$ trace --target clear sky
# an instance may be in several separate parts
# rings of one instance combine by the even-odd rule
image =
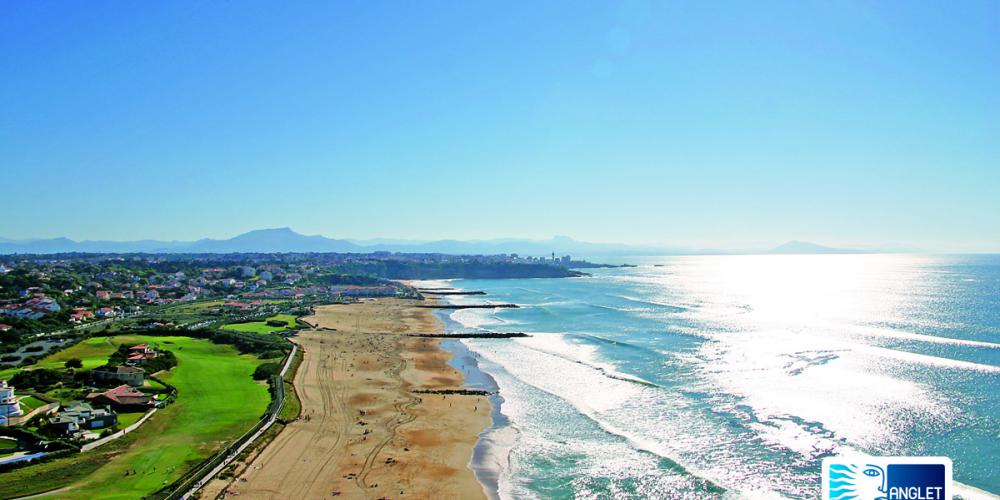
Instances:
[[[796,239],[843,245],[900,245],[928,250],[1000,251],[1000,2],[847,2],[586,2],[574,1],[341,2],[1,2],[0,12],[0,238],[67,236],[76,239],[185,239],[229,237],[255,228],[289,226],[301,232],[343,238],[472,239],[566,235],[585,240],[738,247]]]

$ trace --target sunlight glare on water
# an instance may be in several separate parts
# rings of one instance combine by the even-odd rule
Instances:
[[[753,497],[815,498],[819,459],[833,454],[944,455],[955,459],[957,480],[977,487],[1000,490],[1000,478],[990,461],[1000,450],[997,434],[1000,400],[996,389],[1000,375],[1000,261],[993,257],[950,257],[905,255],[765,255],[652,258],[635,268],[593,269],[593,277],[567,280],[472,280],[456,282],[455,286],[486,290],[490,299],[526,305],[522,309],[459,311],[451,319],[471,329],[509,329],[533,333],[533,337],[512,342],[466,341],[498,381],[519,437],[512,448],[506,487],[518,497],[564,497],[653,492],[665,497],[713,497],[715,485]],[[638,454],[617,453],[623,460],[607,462],[607,447],[635,450]],[[582,475],[571,464],[605,464]],[[672,470],[667,482],[650,471]]]

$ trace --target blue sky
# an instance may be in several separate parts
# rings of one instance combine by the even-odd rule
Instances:
[[[68,236],[77,239],[189,239],[230,236],[261,227],[290,226],[300,232],[346,238],[474,239],[566,235],[588,240],[737,248],[796,239],[855,246],[892,244],[935,251],[1000,251],[1000,3],[996,2],[238,2],[5,2],[0,5],[0,238]]]

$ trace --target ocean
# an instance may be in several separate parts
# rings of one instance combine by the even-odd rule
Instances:
[[[466,372],[472,385],[496,389],[493,428],[483,434],[474,462],[478,475],[502,498],[818,498],[820,459],[844,454],[949,456],[954,462],[954,474],[964,498],[991,498],[1000,485],[1000,256],[852,255],[672,256],[624,259],[637,267],[593,269],[590,277],[562,279],[455,280],[446,285],[488,293],[484,296],[451,297],[453,303],[514,302],[520,309],[471,309],[441,312],[450,331],[518,331],[532,334],[530,338],[453,340],[454,364]]]

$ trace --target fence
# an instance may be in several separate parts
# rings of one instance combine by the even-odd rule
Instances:
[[[280,373],[272,376],[271,385],[274,391],[273,397],[266,413],[256,425],[233,442],[226,448],[205,461],[201,465],[189,472],[167,487],[159,491],[155,496],[171,500],[178,499],[187,499],[214,477],[261,435],[275,422],[285,402],[284,382],[283,378],[293,361],[299,347],[293,344],[292,350],[288,356]]]

